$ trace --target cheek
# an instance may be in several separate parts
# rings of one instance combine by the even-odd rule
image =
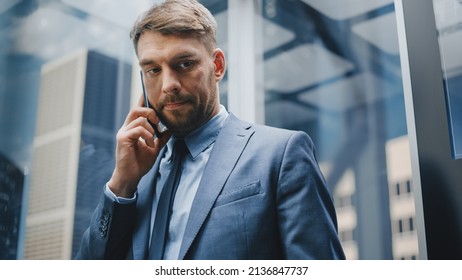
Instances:
[[[207,92],[209,91],[210,84],[208,75],[204,72],[199,72],[201,73],[196,73],[188,78],[183,85],[185,91],[195,95],[203,95]]]
[[[148,94],[149,98],[149,99],[151,102],[156,101],[158,100],[160,95],[161,89],[161,83],[155,82],[151,82],[148,84],[146,84],[146,90]]]

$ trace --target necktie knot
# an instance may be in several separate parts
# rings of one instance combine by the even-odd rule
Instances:
[[[177,139],[174,144],[173,151],[174,155],[177,155],[181,157],[185,155],[188,151],[188,148],[184,140],[182,139]]]

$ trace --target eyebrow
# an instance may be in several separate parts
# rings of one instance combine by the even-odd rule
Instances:
[[[154,60],[150,59],[144,59],[139,61],[139,65],[142,66],[148,65],[154,63]]]
[[[195,54],[187,52],[188,53],[181,53],[175,56],[174,59],[175,60],[179,60],[191,58],[196,56]]]
[[[185,53],[180,53],[176,55],[172,58],[172,61],[174,61],[186,59],[190,59],[195,57],[197,55],[189,52],[183,52]],[[147,58],[140,61],[139,60],[139,65],[142,66],[153,64],[157,63],[155,61],[155,60],[148,58]]]

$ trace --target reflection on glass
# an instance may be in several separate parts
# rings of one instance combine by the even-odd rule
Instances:
[[[458,159],[462,158],[462,66],[462,57],[460,51],[462,47],[462,1],[458,0],[433,0],[440,49],[444,78],[449,129],[451,138],[452,154],[453,158]]]
[[[339,234],[348,259],[416,259],[418,255],[417,236],[412,222],[415,214],[411,184],[411,174],[396,26],[393,0],[366,1],[344,0],[315,1],[307,0],[292,1],[278,0],[264,0],[262,7],[263,25],[265,105],[266,123],[275,126],[305,131],[312,137],[317,149],[317,156],[334,197],[338,218]]]
[[[130,106],[130,100],[138,100],[141,90],[137,86],[137,62],[129,36],[131,25],[139,15],[154,3],[161,1],[144,0],[122,1],[96,0],[28,1],[10,0],[0,2],[0,220],[0,259],[69,259],[74,256],[84,230],[87,226],[102,189],[112,172],[115,134],[125,118]],[[219,0],[203,0],[204,4],[216,15],[220,30],[218,37],[219,44],[226,49],[227,2]],[[222,100],[226,104],[226,77],[222,89]]]
[[[305,131],[311,135],[317,147],[317,155],[334,197],[338,215],[339,234],[349,259],[413,259],[418,255],[415,229],[409,156],[393,0],[360,1],[356,0],[261,0],[263,23],[264,74],[266,124]],[[103,185],[111,170],[114,133],[124,119],[132,91],[135,96],[141,95],[132,78],[138,79],[134,54],[128,35],[130,27],[137,15],[153,3],[147,0],[117,1],[102,0],[22,1],[13,0],[0,3],[0,157],[14,172],[15,183],[22,184],[25,175],[24,191],[28,193],[25,200],[8,213],[15,218],[24,208],[28,211],[8,233],[18,240],[18,251],[9,250],[6,258],[67,259],[72,257],[88,218],[101,189],[96,186],[91,194],[87,186]],[[203,0],[205,4],[217,18],[219,46],[227,53],[227,0]],[[226,76],[221,86],[221,101],[226,105],[228,80]],[[97,177],[89,176],[95,169],[104,171]],[[7,205],[4,198],[0,205]]]
[[[134,20],[137,14],[147,7],[145,1],[134,1],[129,4],[113,5],[103,0],[90,2],[85,6],[77,5],[77,1],[14,1],[0,7],[2,23],[0,27],[0,40],[8,42],[8,48],[1,48],[1,78],[6,86],[1,88],[1,120],[9,120],[0,124],[1,142],[2,152],[21,169],[26,177],[26,198],[20,206],[22,213],[17,252],[13,258],[36,259],[70,259],[75,252],[76,244],[88,222],[102,189],[102,185],[111,173],[115,133],[128,110],[131,80],[131,66],[134,56],[128,35],[130,22]],[[117,7],[104,9],[105,13],[96,7]],[[98,176],[92,174],[98,169]]]

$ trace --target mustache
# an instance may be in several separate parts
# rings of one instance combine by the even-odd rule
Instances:
[[[164,97],[160,99],[159,102],[160,107],[164,107],[165,104],[177,103],[181,103],[190,102],[195,100],[195,98],[193,95],[185,94],[181,95],[175,94],[177,95],[168,95],[162,96]]]

